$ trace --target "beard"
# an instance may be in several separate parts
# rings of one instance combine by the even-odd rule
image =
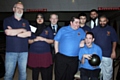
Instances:
[[[21,14],[16,12],[15,12],[14,15],[19,18],[21,18],[23,14],[22,12]]]
[[[107,25],[108,24],[103,25],[99,24],[101,28],[105,28]]]
[[[98,18],[98,17],[94,18],[89,18],[94,21]]]

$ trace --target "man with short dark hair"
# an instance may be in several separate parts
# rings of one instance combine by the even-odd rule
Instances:
[[[56,56],[55,57],[55,80],[74,80],[74,76],[78,69],[78,54],[80,47],[79,48],[80,41],[84,39],[85,35],[85,32],[80,28],[79,27],[79,18],[75,17],[72,17],[71,22],[70,20],[70,25],[68,26],[63,27],[59,30],[54,39],[55,41],[54,45],[55,49]]]
[[[108,23],[109,20],[108,19],[105,15],[101,15],[99,18],[99,26],[95,27],[92,31],[94,33],[95,39],[95,43],[99,46],[101,47],[102,51],[102,58],[101,65],[100,65],[103,76],[103,80],[111,80],[113,72],[113,59],[116,58],[116,47],[118,39],[118,37],[114,29],[112,28],[114,27],[109,26]]]
[[[90,21],[88,22],[87,23],[88,26],[92,29],[97,26],[98,26],[98,11],[96,9],[92,9],[90,12]]]
[[[4,80],[13,80],[13,77],[15,70],[17,62],[18,62],[19,78],[19,80],[26,80],[26,75],[27,77],[26,72],[27,61],[28,55],[28,37],[32,36],[31,35],[30,29],[28,21],[22,18],[24,6],[23,5],[21,2],[19,2],[15,4],[13,8],[14,14],[14,15],[5,19],[4,20],[4,29],[6,36],[6,48],[5,63],[5,71],[6,71],[5,75]]]
[[[82,12],[82,14],[81,12],[78,16],[80,20],[80,28],[82,28],[86,33],[91,31],[91,28],[86,25],[87,17],[87,15],[86,14]]]

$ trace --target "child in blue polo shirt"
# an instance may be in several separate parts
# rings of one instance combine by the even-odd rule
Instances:
[[[98,66],[91,66],[88,61],[89,60],[91,59],[91,55],[94,54],[98,55],[100,58],[101,60],[102,56],[102,52],[100,47],[93,43],[94,41],[94,36],[92,32],[87,32],[86,35],[85,42],[85,46],[84,47],[80,49],[79,54],[79,59],[81,62],[80,67],[79,65],[80,70],[80,74],[81,80],[89,80],[90,77],[90,80],[98,80],[98,78],[100,71],[100,67]]]

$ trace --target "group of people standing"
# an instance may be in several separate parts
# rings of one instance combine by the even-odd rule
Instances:
[[[81,76],[81,80],[98,80],[98,78],[100,71],[102,72],[103,76],[103,80],[110,80],[112,76],[112,61],[116,56],[116,51],[115,53],[116,46],[118,39],[117,35],[115,31],[112,27],[107,24],[108,23],[108,19],[107,17],[103,15],[98,18],[98,14],[96,10],[91,10],[90,14],[91,20],[90,22],[86,23],[87,17],[85,13],[80,14],[76,17],[72,17],[70,21],[70,25],[61,28],[57,25],[58,19],[58,15],[54,14],[50,14],[50,20],[51,24],[48,26],[45,25],[44,18],[43,14],[40,13],[36,15],[36,30],[35,32],[31,32],[28,21],[22,18],[24,6],[21,2],[19,2],[15,4],[13,8],[14,14],[13,16],[5,19],[4,22],[4,29],[6,36],[6,45],[5,66],[5,71],[6,71],[4,79],[7,80],[13,80],[13,77],[15,69],[17,63],[18,61],[19,79],[20,80],[26,80],[27,78],[26,69],[27,65],[32,68],[32,80],[38,80],[39,76],[39,72],[41,72],[41,76],[42,80],[52,80],[53,68],[54,66],[55,76],[55,80],[74,80],[74,76],[75,74],[78,70],[79,69],[81,73],[80,76]],[[88,62],[92,54],[96,54],[100,57],[101,61],[101,62],[100,66],[90,66]],[[28,47],[28,43],[29,45],[30,43],[29,48]]]

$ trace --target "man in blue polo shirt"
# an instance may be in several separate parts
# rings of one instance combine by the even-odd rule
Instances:
[[[115,52],[117,43],[118,40],[118,37],[114,29],[112,28],[114,27],[112,27],[107,24],[108,23],[108,19],[105,15],[101,15],[103,16],[100,16],[99,21],[99,26],[95,27],[92,31],[94,33],[95,39],[95,43],[101,47],[102,51],[102,60],[101,65],[100,65],[103,76],[103,80],[111,80],[113,71],[112,63],[113,65],[113,59],[116,58],[116,50]]]
[[[24,6],[23,5],[21,2],[19,2],[15,4],[13,8],[14,14],[13,16],[5,19],[4,22],[4,29],[6,36],[6,49],[5,64],[5,71],[6,71],[5,75],[4,80],[13,80],[13,77],[15,69],[17,63],[18,61],[19,76],[19,80],[26,80],[26,67],[27,63],[28,51],[28,37],[32,35],[31,34],[28,21],[22,18]]]
[[[58,32],[54,39],[55,41],[54,45],[55,47],[56,56],[55,61],[55,80],[74,80],[74,76],[78,69],[78,57],[79,49],[80,49],[79,47],[80,41],[84,39],[85,37],[85,32],[80,28],[79,27],[79,18],[75,17],[73,17],[70,22],[70,25],[68,26],[62,27]]]
[[[100,47],[98,45],[94,44],[94,40],[95,40],[94,36],[92,32],[87,32],[86,35],[85,42],[85,46],[84,47],[80,49],[79,54],[79,60],[81,61],[80,68],[80,79],[83,80],[90,80],[88,79],[93,80],[98,80],[99,75],[100,71],[100,69],[99,65],[97,66],[91,66],[88,61],[89,60],[90,60],[92,55],[95,54],[99,56],[101,60],[102,58],[102,51]]]

